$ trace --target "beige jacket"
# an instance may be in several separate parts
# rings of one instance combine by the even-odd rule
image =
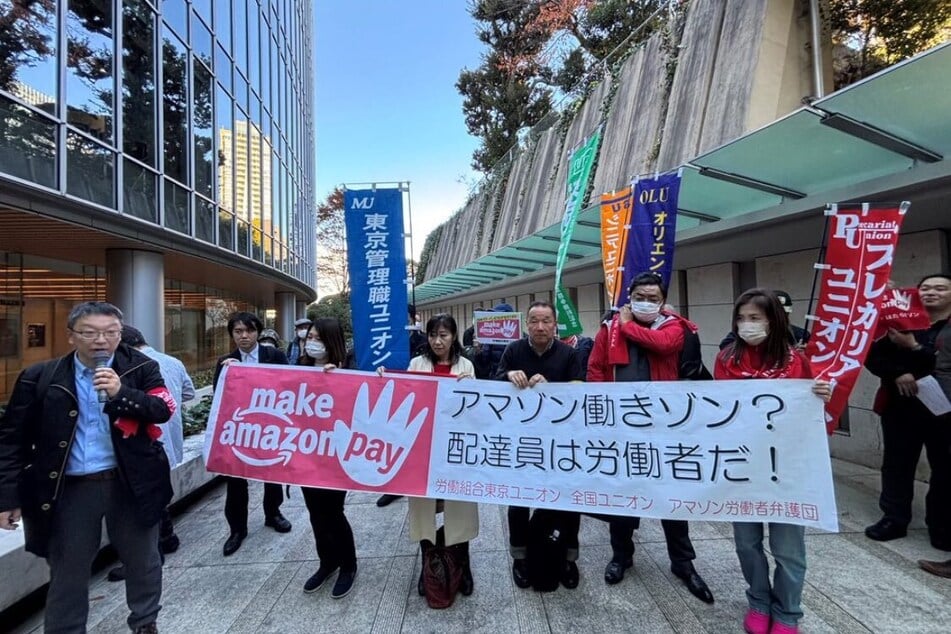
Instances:
[[[444,527],[446,546],[469,541],[478,535],[479,528],[478,505],[474,502],[440,501],[444,515]],[[409,497],[410,538],[415,541],[427,540],[436,543],[436,529],[435,517],[437,510],[437,499]],[[433,372],[433,363],[423,355],[412,358],[408,370],[420,372]],[[462,357],[452,366],[451,373],[456,375],[467,373],[474,376],[474,367],[468,359]]]

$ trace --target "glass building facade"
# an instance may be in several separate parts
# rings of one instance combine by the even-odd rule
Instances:
[[[37,195],[60,200],[88,215],[93,226],[100,217],[123,226],[147,247],[160,245],[167,261],[180,251],[282,280],[275,290],[296,295],[298,302],[311,301],[305,289],[315,288],[313,72],[312,53],[312,4],[303,0],[0,0],[0,184],[0,188],[14,188],[22,200]],[[0,233],[0,252],[7,258],[45,256],[42,244],[26,250],[6,243]],[[269,307],[241,296],[242,288],[216,289],[210,295],[236,306],[251,301],[262,310]],[[166,281],[166,286],[189,287],[186,277]],[[7,283],[2,294],[12,306],[15,289]],[[101,258],[71,263],[83,267],[102,265]]]

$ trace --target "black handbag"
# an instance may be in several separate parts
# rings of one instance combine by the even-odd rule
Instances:
[[[534,590],[541,592],[550,592],[557,589],[566,563],[567,551],[557,513],[544,509],[537,509],[529,520],[527,554],[528,576]]]

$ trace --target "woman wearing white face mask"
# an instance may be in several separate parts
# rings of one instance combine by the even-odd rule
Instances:
[[[763,550],[764,530],[762,523],[737,522],[733,524],[736,550],[744,576],[749,586],[746,593],[749,607],[743,623],[744,630],[751,634],[795,634],[798,630],[798,622],[802,617],[801,601],[806,569],[804,526],[769,522],[769,537],[770,549],[775,561],[775,574],[771,585],[768,562]],[[777,296],[767,289],[753,288],[740,295],[735,304],[732,329],[735,339],[718,354],[714,370],[715,379],[794,379],[813,378],[808,359],[790,343],[788,318]],[[816,380],[812,392],[825,401],[831,397],[832,387],[828,382]]]
[[[332,598],[338,599],[347,595],[352,587],[357,571],[355,547],[352,529],[344,513],[344,504],[347,492],[320,488],[301,487],[315,537],[317,553],[320,561],[318,570],[305,583],[303,589],[305,593],[312,593],[319,589],[330,576],[340,570],[331,593]],[[330,318],[316,319],[307,332],[303,349],[304,353],[298,361],[297,365],[322,366],[326,372],[339,368],[351,368],[352,361],[347,352],[342,328],[338,320]]]

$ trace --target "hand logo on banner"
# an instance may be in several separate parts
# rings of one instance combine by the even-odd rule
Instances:
[[[391,416],[395,381],[389,380],[370,412],[369,386],[364,382],[359,389],[353,408],[352,420],[349,427],[344,420],[337,419],[334,426],[333,440],[338,461],[348,476],[356,482],[368,486],[380,486],[389,482],[399,471],[414,444],[429,412],[429,408],[423,408],[410,421],[415,395],[409,394]]]

